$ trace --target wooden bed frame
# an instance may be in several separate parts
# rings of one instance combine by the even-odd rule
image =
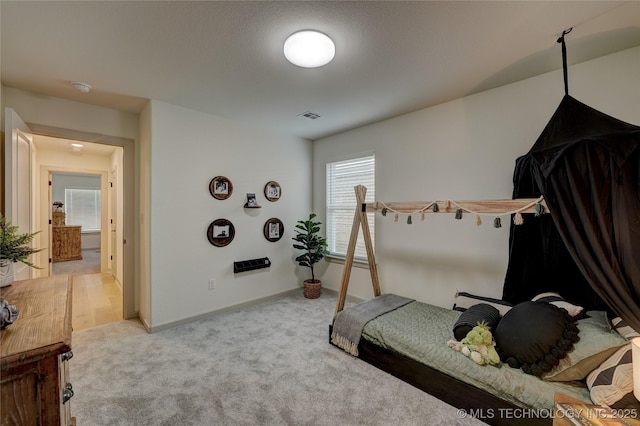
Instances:
[[[466,416],[472,416],[492,425],[511,425],[515,424],[538,425],[552,425],[551,411],[545,412],[525,409],[483,390],[416,361],[401,354],[381,347],[361,339],[358,348],[359,353],[358,358],[422,390],[447,403],[464,411]],[[464,201],[456,202],[454,207],[447,202],[437,211],[425,211],[423,207],[434,204],[429,202],[380,203],[364,203],[367,188],[359,184],[355,189],[357,204],[343,271],[340,290],[336,306],[336,314],[344,309],[351,269],[353,264],[358,233],[362,227],[374,294],[375,298],[381,294],[372,242],[366,213],[387,208],[396,212],[411,213],[418,211],[422,213],[453,213],[461,206],[469,211],[480,213],[504,214],[508,212],[534,213],[538,199],[499,200],[477,201]],[[329,326],[329,342],[333,326]]]
[[[527,410],[487,392],[401,354],[376,345],[361,338],[358,348],[359,352],[358,358],[379,369],[459,409],[464,410],[464,414],[458,418],[466,416],[476,418],[490,425],[518,425],[547,426],[552,424],[551,411],[546,411]],[[332,325],[329,331],[329,340],[331,344]]]

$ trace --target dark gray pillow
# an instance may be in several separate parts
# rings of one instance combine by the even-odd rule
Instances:
[[[503,362],[507,363],[511,368],[521,368],[525,373],[537,376],[549,371],[573,348],[574,343],[579,340],[577,327],[567,312],[549,303],[528,301],[518,304],[503,316],[498,325],[494,334],[497,350]]]
[[[491,332],[493,333],[500,320],[500,313],[496,307],[481,302],[480,304],[472,305],[462,313],[454,325],[453,332],[456,340],[461,341],[478,323],[483,322],[489,326]]]

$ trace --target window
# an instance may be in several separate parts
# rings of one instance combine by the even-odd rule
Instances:
[[[65,188],[65,197],[66,223],[70,225],[82,225],[82,232],[101,231],[101,190],[95,189]]]
[[[368,156],[342,161],[327,163],[326,171],[327,205],[326,217],[327,223],[326,227],[328,248],[332,256],[345,257],[347,251],[356,205],[356,199],[354,189],[355,185],[363,185],[367,187],[366,202],[373,202],[375,198],[375,155]],[[358,259],[367,259],[365,244],[360,230],[354,256]],[[375,226],[373,213],[368,213],[368,221],[373,243],[375,240]]]

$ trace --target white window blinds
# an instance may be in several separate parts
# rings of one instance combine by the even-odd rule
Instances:
[[[327,163],[326,170],[327,204],[326,216],[328,221],[326,225],[328,249],[332,255],[344,257],[347,251],[356,205],[356,199],[354,189],[355,185],[363,185],[367,187],[366,202],[373,202],[375,198],[375,155],[368,156],[342,161]],[[361,259],[366,259],[366,251],[362,234],[360,229],[354,257]],[[368,220],[372,239],[375,243],[375,225],[373,213],[368,213]]]
[[[82,225],[82,232],[101,231],[101,191],[96,189],[65,188],[65,198],[66,224],[71,225]]]

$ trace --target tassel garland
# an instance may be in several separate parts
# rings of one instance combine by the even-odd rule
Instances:
[[[398,222],[400,214],[407,215],[406,224],[413,224],[413,215],[420,213],[420,220],[424,221],[426,214],[430,208],[435,214],[441,210],[438,202],[434,202],[414,211],[398,211],[386,206],[384,203],[381,203],[384,207],[380,209],[382,216],[386,217],[389,212],[394,213],[394,222]],[[537,200],[522,207],[517,210],[511,211],[497,212],[498,215],[513,215],[513,224],[520,225],[524,223],[524,220],[522,212],[534,207],[535,212],[535,216],[539,216],[545,212],[545,207],[542,203],[543,198],[541,197]],[[475,215],[475,223],[478,227],[482,224],[481,213],[470,210],[465,208],[451,200],[444,200],[446,212],[450,212],[453,207],[455,207],[455,219],[462,220],[464,213],[470,213]],[[502,228],[502,222],[500,216],[496,216],[493,220],[493,224],[494,228]]]
[[[522,215],[520,212],[516,212],[514,216],[513,222],[515,225],[519,225],[523,224],[524,220]]]

